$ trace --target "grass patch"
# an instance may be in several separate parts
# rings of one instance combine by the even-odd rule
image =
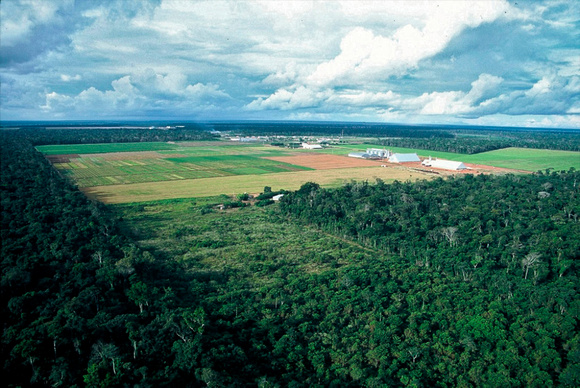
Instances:
[[[111,208],[123,219],[122,224],[143,249],[152,251],[156,257],[179,261],[187,271],[193,271],[202,276],[212,276],[216,274],[227,274],[237,282],[239,290],[253,293],[266,287],[279,291],[277,285],[284,279],[308,276],[314,273],[334,272],[339,273],[347,267],[362,265],[373,256],[381,254],[367,249],[362,249],[359,245],[289,221],[277,216],[275,209],[266,210],[262,208],[250,207],[228,211],[213,210],[209,212],[205,211],[210,207],[228,200],[224,195],[204,198],[156,201],[137,204],[116,205]]]

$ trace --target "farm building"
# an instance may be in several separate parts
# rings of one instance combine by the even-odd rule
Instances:
[[[322,149],[323,147],[319,144],[314,144],[302,143],[302,148],[307,149]]]
[[[388,159],[389,162],[394,163],[417,162],[420,162],[420,160],[416,153],[402,154],[396,153],[391,155]]]
[[[364,152],[352,152],[347,155],[351,157],[366,159],[378,159],[387,158],[392,154],[389,150],[383,149],[379,149],[369,148]]]
[[[388,158],[392,153],[388,150],[384,149],[368,148],[365,152],[370,155],[371,158]]]
[[[370,156],[368,153],[364,152],[352,152],[347,155],[350,157],[366,159],[370,158]]]
[[[432,160],[430,156],[429,159],[425,159],[422,163],[422,165],[430,167],[451,170],[463,170],[468,168],[462,162],[458,161],[454,161],[438,159],[433,159]]]

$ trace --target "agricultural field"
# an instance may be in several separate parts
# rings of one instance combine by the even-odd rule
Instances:
[[[263,158],[263,156],[274,156],[285,155],[284,151],[276,148],[259,145],[250,146],[230,143],[221,144],[214,142],[190,143],[180,144],[170,143],[146,143],[138,148],[139,143],[62,146],[43,146],[37,148],[42,152],[47,152],[46,156],[61,173],[69,177],[81,188],[111,185],[122,185],[149,182],[159,182],[245,175],[253,175],[310,170],[310,168]]]
[[[161,156],[156,158],[142,158],[138,155],[130,156],[123,160],[109,160],[105,157],[91,156],[83,156],[76,158],[72,158],[67,162],[54,164],[56,168],[72,178],[80,188],[108,185],[166,181],[220,177],[236,175],[252,175],[305,170],[309,170],[309,168],[247,155],[185,156],[179,155],[169,158]]]
[[[466,155],[463,159],[469,163],[474,163],[536,172],[535,171],[548,169],[563,170],[567,171],[572,167],[576,169],[580,169],[580,152],[537,149],[515,148],[507,148],[473,155]]]
[[[170,184],[166,182],[151,182],[128,185],[123,185],[88,187],[82,190],[89,198],[98,200],[109,204],[148,201],[163,199],[202,197],[212,196],[220,193],[233,195],[242,193],[259,194],[265,186],[270,186],[274,191],[285,190],[296,190],[306,182],[315,182],[325,187],[337,187],[353,180],[367,180],[374,183],[378,177],[388,183],[398,180],[402,181],[432,178],[434,176],[418,171],[410,171],[402,167],[384,168],[380,167],[364,168],[353,168],[318,170],[272,174],[233,176],[175,181]]]
[[[219,194],[260,193],[266,185],[276,190],[293,190],[310,181],[316,182],[326,187],[336,187],[352,180],[364,180],[373,181],[380,179],[386,182],[426,179],[453,174],[447,170],[429,171],[419,164],[395,165],[389,163],[388,168],[380,167],[386,162],[356,159],[347,157],[348,153],[383,146],[370,144],[343,144],[320,150],[287,149],[256,143],[251,144],[213,141],[209,142],[94,144],[40,146],[36,147],[52,162],[56,169],[69,178],[91,198],[107,203],[138,202],[174,198],[206,197]],[[511,148],[471,155],[403,148],[391,147],[392,152],[415,152],[420,156],[462,161],[474,169],[469,173],[532,172],[552,168],[557,170],[580,169],[580,157],[579,152],[539,150]]]

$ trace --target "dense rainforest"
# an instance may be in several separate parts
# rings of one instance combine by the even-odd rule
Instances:
[[[580,386],[580,305],[578,272],[580,256],[580,173],[574,170],[523,175],[489,176],[466,176],[413,183],[353,182],[337,189],[323,189],[313,182],[285,195],[279,205],[246,208],[220,213],[209,207],[187,202],[183,217],[193,222],[172,232],[173,245],[184,249],[182,253],[169,249],[147,250],[132,238],[146,232],[127,229],[121,213],[88,200],[57,173],[34,148],[28,132],[6,131],[2,133],[1,203],[2,275],[2,380],[6,386],[192,386],[355,386],[515,386]],[[237,267],[203,268],[205,259],[223,254],[228,229],[239,233],[230,253],[238,262]],[[275,241],[289,232],[302,236],[283,249],[299,251],[292,256],[275,248]],[[129,208],[143,214],[149,205],[135,205]],[[169,214],[161,214],[169,225],[176,223]],[[259,231],[259,239],[250,234],[252,227]],[[195,228],[209,219],[204,231]]]

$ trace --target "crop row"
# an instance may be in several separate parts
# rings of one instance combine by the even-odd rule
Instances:
[[[80,187],[87,187],[107,185],[139,183],[217,177],[236,175],[253,175],[304,170],[308,169],[303,167],[275,161],[248,156],[234,155],[221,155],[212,157],[192,157],[163,159],[115,160],[107,160],[97,157],[76,158],[67,163],[59,163],[54,165],[60,170],[70,177]]]

